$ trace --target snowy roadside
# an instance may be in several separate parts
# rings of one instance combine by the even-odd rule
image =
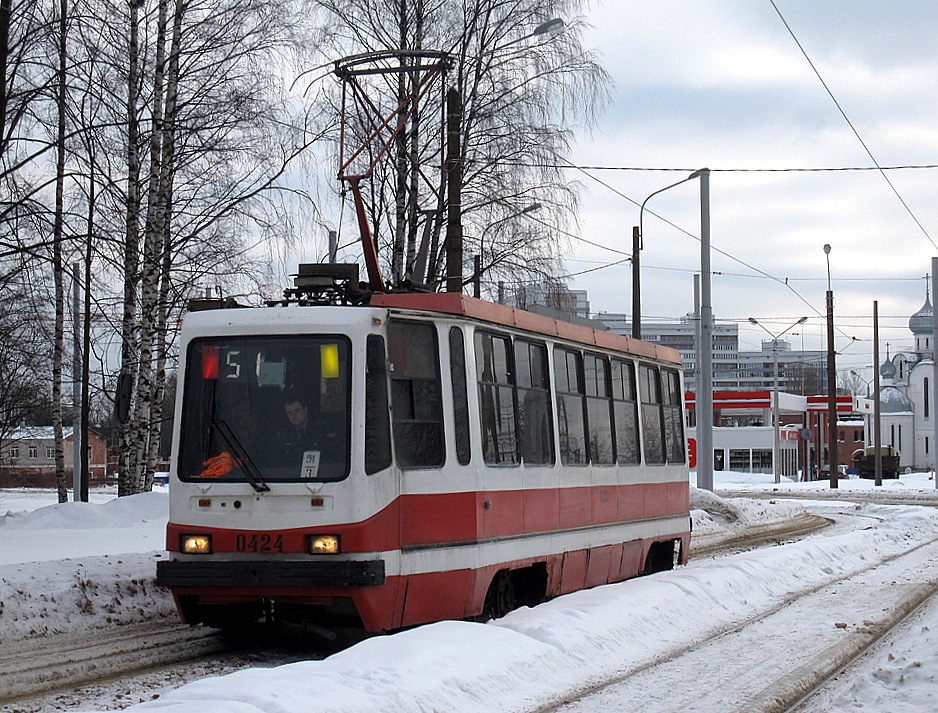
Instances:
[[[718,560],[692,559],[687,567],[637,580],[575,593],[487,624],[444,622],[369,640],[320,662],[304,662],[271,669],[248,669],[235,674],[192,682],[134,710],[167,710],[173,713],[333,711],[441,711],[536,710],[617,671],[644,664],[671,647],[691,644],[711,632],[740,621],[784,597],[816,586],[833,576],[862,569],[873,562],[933,537],[938,525],[938,510],[870,505],[862,508],[876,524],[862,530],[810,537],[798,543],[739,554]],[[0,518],[0,628],[5,642],[157,619],[176,621],[169,594],[153,584],[155,561],[161,554],[167,499],[165,491],[93,504],[70,503],[34,509],[24,504]],[[776,499],[727,499],[693,489],[691,498],[696,539],[734,537],[749,528],[763,528],[804,513],[805,504]],[[1,492],[0,513],[14,500]],[[82,555],[87,546],[98,555]]]
[[[521,609],[491,623],[441,622],[388,636],[372,638],[321,661],[305,661],[268,670],[248,669],[222,677],[198,680],[129,710],[175,713],[309,713],[339,713],[421,711],[534,711],[555,704],[623,672],[651,664],[670,651],[689,646],[777,607],[780,601],[795,597],[934,539],[938,523],[938,512],[927,508],[867,505],[862,507],[879,522],[837,535],[819,535],[779,547],[759,549],[715,560],[699,560],[677,570],[566,595],[532,609]],[[746,651],[723,652],[729,658],[746,656]],[[768,632],[769,641],[782,632]]]
[[[118,499],[112,494],[95,493],[94,502],[53,504],[35,508],[35,502],[56,497],[48,492],[3,491],[0,506],[7,513],[0,517],[0,623],[4,645],[20,640],[159,620],[174,621],[176,616],[169,592],[154,584],[155,563],[162,555],[167,517],[167,494],[155,492]]]

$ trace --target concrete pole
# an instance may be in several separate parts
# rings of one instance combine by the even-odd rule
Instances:
[[[632,256],[631,260],[632,264],[632,329],[631,336],[636,339],[641,339],[641,302],[640,279],[640,261],[641,239],[640,230],[639,226],[633,226]]]
[[[934,305],[938,304],[938,265],[938,257],[933,257],[931,261],[931,275],[933,312],[932,333],[932,344],[933,366],[931,410],[929,416],[932,420],[934,431],[930,450],[933,460],[933,464],[935,489],[938,490],[938,340],[938,308]]]
[[[773,337],[773,417],[774,429],[773,452],[773,460],[774,482],[780,484],[780,427],[779,420],[780,416],[779,403],[778,355],[778,337]]]
[[[873,385],[874,410],[873,417],[874,474],[874,486],[882,486],[882,458],[881,449],[882,445],[881,432],[880,403],[879,338],[878,301],[873,301],[873,362],[874,366]]]
[[[696,172],[700,182],[701,230],[701,318],[700,326],[701,340],[699,358],[700,370],[696,400],[697,418],[698,453],[697,481],[698,487],[713,491],[713,379],[712,358],[713,330],[710,251],[711,238],[710,233],[710,171],[706,167]]]

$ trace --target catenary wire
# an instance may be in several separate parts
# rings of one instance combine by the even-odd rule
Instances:
[[[844,110],[797,37],[777,6],[774,0],[769,1],[785,27],[819,80],[843,118],[867,154],[904,208],[934,248],[938,250],[938,245],[933,239],[903,198],[877,160]]]

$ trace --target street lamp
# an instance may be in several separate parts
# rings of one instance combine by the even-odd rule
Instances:
[[[473,283],[473,296],[477,298],[481,297],[481,277],[482,273],[491,268],[495,263],[494,258],[487,267],[483,263],[483,251],[484,239],[488,232],[495,226],[539,210],[543,206],[539,203],[535,202],[520,210],[492,222],[485,226],[479,237],[479,243],[478,254],[474,257],[473,276],[463,284]]]
[[[700,221],[701,227],[700,312],[696,336],[696,362],[698,366],[698,375],[695,404],[697,419],[696,431],[698,448],[697,487],[713,491],[713,414],[712,349],[713,329],[711,284],[710,168],[702,168],[692,173],[684,179],[652,193],[641,203],[639,221],[639,236],[641,234],[644,206],[652,196],[693,179],[700,179]],[[633,337],[640,338],[640,306],[637,269],[637,250],[633,254]]]
[[[871,381],[866,379],[859,373],[855,370],[851,369],[849,373],[861,381],[866,385],[866,397],[870,397],[870,391]]]
[[[502,45],[495,47],[499,51],[533,38],[543,35],[557,35],[565,28],[565,21],[561,18],[552,18],[536,26],[532,31],[525,35],[509,41]]]
[[[749,322],[760,327],[772,338],[773,348],[773,415],[774,429],[773,452],[773,470],[775,483],[780,483],[780,426],[779,403],[778,356],[778,341],[780,337],[796,326],[803,324],[807,321],[808,317],[804,316],[778,334],[774,334],[754,318],[749,316]]]
[[[679,185],[699,177],[701,171],[697,171],[683,179],[655,191],[646,197],[640,205],[639,224],[637,234],[634,234],[632,262],[633,271],[632,324],[631,336],[637,339],[641,339],[641,309],[640,286],[640,263],[639,252],[643,247],[643,214],[647,203],[652,197]]]

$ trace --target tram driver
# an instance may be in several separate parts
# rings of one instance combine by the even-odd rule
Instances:
[[[337,434],[330,432],[310,413],[309,402],[297,393],[288,393],[282,403],[288,425],[277,433],[277,444],[281,451],[283,460],[291,465],[309,465],[309,453],[318,454],[316,470],[332,470],[341,457],[337,450]]]

